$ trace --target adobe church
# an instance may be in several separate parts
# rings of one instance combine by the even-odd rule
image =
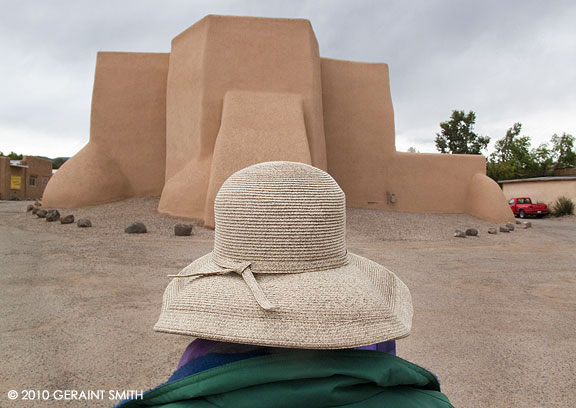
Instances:
[[[258,162],[280,160],[304,162],[328,171],[345,191],[348,206],[426,213],[465,213],[494,222],[508,222],[514,218],[498,185],[485,175],[485,158],[480,155],[419,154],[397,152],[395,146],[394,117],[387,64],[351,62],[320,57],[317,41],[309,20],[218,16],[209,15],[172,39],[171,53],[99,52],[97,58],[92,103],[90,141],[82,150],[64,164],[49,182],[43,197],[44,207],[72,208],[140,196],[160,196],[158,212],[202,220],[208,226],[214,225],[213,206],[215,195],[226,178],[236,171]]]

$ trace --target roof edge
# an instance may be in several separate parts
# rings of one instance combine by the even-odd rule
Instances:
[[[530,182],[533,181],[550,181],[571,180],[576,180],[576,176],[551,176],[549,177],[542,177],[528,178],[520,179],[502,180],[498,180],[498,183],[506,184],[507,183]]]

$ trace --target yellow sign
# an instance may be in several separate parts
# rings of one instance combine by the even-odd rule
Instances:
[[[10,183],[10,188],[14,190],[21,190],[21,176],[11,176]]]

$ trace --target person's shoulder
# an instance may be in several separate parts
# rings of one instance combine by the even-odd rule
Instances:
[[[235,355],[206,355],[201,365],[197,360],[194,369],[173,378],[165,384],[145,394],[144,401],[129,401],[125,406],[135,407],[153,403],[158,406],[177,401],[185,401],[191,406],[207,398],[218,398],[222,406],[260,408],[270,407],[265,402],[281,399],[289,406],[327,407],[332,406],[363,408],[387,406],[410,408],[448,408],[452,406],[442,392],[435,376],[424,368],[400,358],[383,352],[362,350],[275,350],[264,355],[243,356]],[[298,392],[294,392],[294,383],[298,383]]]
[[[382,391],[373,397],[356,404],[347,405],[348,408],[367,408],[387,406],[406,408],[454,408],[447,397],[440,391],[428,390],[412,387],[393,387]]]

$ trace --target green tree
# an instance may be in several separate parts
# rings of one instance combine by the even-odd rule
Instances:
[[[528,175],[531,177],[540,177],[549,175],[549,174],[554,167],[554,156],[553,152],[549,147],[547,143],[542,143],[536,148],[531,150],[530,154],[531,158],[530,162],[528,166]]]
[[[530,136],[520,136],[522,126],[521,123],[515,123],[512,127],[507,130],[506,135],[495,143],[495,150],[490,157],[502,163],[512,161],[521,166],[527,160],[530,155]]]
[[[21,160],[23,159],[23,155],[22,154],[18,154],[14,152],[9,152],[11,153],[6,156],[8,157],[12,160]]]
[[[55,169],[59,169],[64,163],[69,158],[65,157],[57,157],[59,158],[52,159],[52,168]]]
[[[560,136],[553,134],[551,141],[552,148],[548,143],[540,144],[537,148],[531,149],[530,136],[520,136],[522,125],[516,122],[513,127],[509,129],[504,137],[496,142],[495,149],[487,163],[487,175],[497,181],[501,180],[532,177],[548,176],[554,168],[576,167],[576,151],[574,150],[575,138],[571,135],[564,133]]]
[[[532,170],[536,167],[530,150],[531,142],[529,136],[520,136],[522,126],[521,123],[515,123],[511,128],[507,130],[506,135],[495,143],[495,151],[491,154],[487,167],[487,175],[496,180],[513,179],[527,177]]]
[[[552,135],[552,150],[556,156],[556,168],[576,167],[576,152],[574,148],[575,140],[574,136],[566,133],[563,133],[561,137],[556,134]]]
[[[491,138],[485,136],[480,136],[474,132],[474,127],[476,119],[476,113],[471,111],[466,114],[465,111],[453,110],[450,120],[440,123],[441,133],[437,133],[435,141],[437,149],[442,153],[463,154],[481,154],[481,150],[485,150]]]

